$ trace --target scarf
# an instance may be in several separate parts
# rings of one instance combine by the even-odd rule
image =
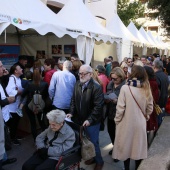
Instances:
[[[140,88],[142,87],[142,81],[138,80],[136,79],[138,78],[134,78],[132,79],[128,79],[126,84],[129,86],[132,86]]]

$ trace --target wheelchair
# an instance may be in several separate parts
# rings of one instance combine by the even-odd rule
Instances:
[[[70,122],[66,121],[67,124],[72,128],[75,133],[76,140],[73,146],[73,147],[66,151],[61,154],[63,155],[61,155],[55,168],[55,170],[76,170],[74,169],[81,170],[85,170],[82,168],[80,168],[80,163],[82,158],[81,155],[81,151],[80,136],[79,131],[80,133],[80,126],[72,122]]]

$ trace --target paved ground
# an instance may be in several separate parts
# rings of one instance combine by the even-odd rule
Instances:
[[[9,165],[4,166],[3,168],[6,170],[21,170],[22,164],[31,156],[35,149],[35,147],[31,135],[25,137],[25,139],[21,141],[21,146],[13,146],[12,150],[10,151],[8,151],[8,156],[11,157],[15,157],[19,160],[16,163]],[[103,158],[105,163],[104,166],[103,170],[122,170],[124,169],[123,162],[114,163],[113,160],[109,154],[108,156],[108,152],[111,150],[112,146],[110,139],[107,132],[107,129],[105,129],[105,131],[100,132],[100,146]],[[85,165],[84,164],[82,160],[81,167],[82,167],[86,170],[93,170],[94,166],[94,165],[89,166]],[[131,163],[131,170],[134,170],[134,164],[132,160]]]

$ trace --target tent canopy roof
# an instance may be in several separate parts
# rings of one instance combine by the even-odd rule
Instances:
[[[106,27],[107,27],[107,29],[111,31],[113,33],[117,35],[123,39],[125,39],[129,40],[138,44],[138,45],[142,43],[140,43],[140,40],[139,40],[130,33],[130,32],[123,23],[120,19],[118,15],[116,14],[115,14],[111,21],[110,20],[110,24],[109,22]]]
[[[127,28],[131,33],[141,41],[144,45],[148,46],[150,44],[141,34],[132,21],[131,21]]]
[[[142,26],[139,30],[139,31],[148,42],[154,47],[158,46],[153,42],[153,41],[148,35],[146,31],[145,31],[143,27]]]
[[[96,21],[94,16],[90,13],[82,1],[78,0],[70,0],[63,8],[58,14],[53,13],[46,5],[39,0],[0,0],[1,5],[0,8],[0,34],[11,24],[18,28],[22,30],[32,29],[36,30],[39,34],[44,35],[50,32],[54,33],[57,37],[62,37],[66,34],[70,35],[71,37],[76,38],[80,35],[84,35],[89,37],[93,37],[97,40],[102,40],[105,42],[109,41],[111,42],[116,41],[118,37],[110,32],[102,26]]]

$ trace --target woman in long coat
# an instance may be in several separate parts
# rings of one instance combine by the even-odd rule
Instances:
[[[153,112],[153,101],[149,83],[148,78],[146,72],[144,68],[140,66],[135,65],[132,67],[132,71],[130,75],[126,85],[122,86],[119,96],[117,105],[116,109],[117,109],[115,118],[116,128],[116,134],[113,152],[113,158],[124,161],[125,170],[129,170],[130,159],[136,160],[136,170],[139,165],[142,159],[147,158],[147,144],[146,123],[146,119],[149,119],[149,115]]]
[[[150,144],[151,144],[156,132],[158,129],[158,122],[157,118],[158,114],[157,116],[155,109],[153,107],[153,111],[151,115],[149,120],[147,122],[147,132],[148,146],[150,146]],[[148,66],[144,66],[145,69],[148,76],[149,81],[150,85],[153,98],[156,104],[158,103],[159,99],[159,91],[158,84],[156,80],[154,70],[153,71],[152,67]]]

